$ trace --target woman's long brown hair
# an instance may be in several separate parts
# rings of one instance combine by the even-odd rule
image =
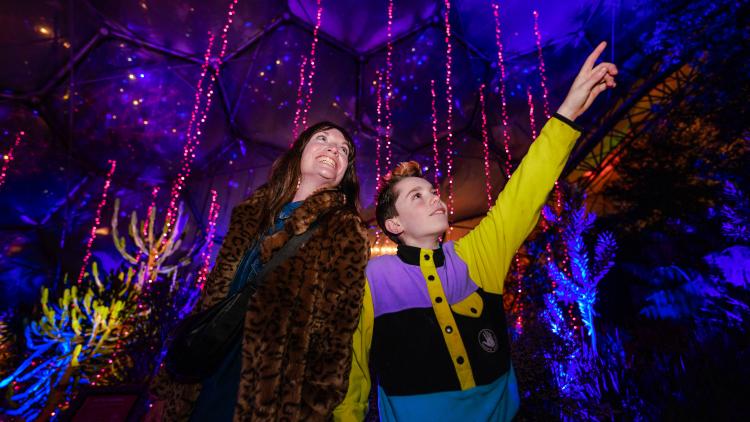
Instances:
[[[269,206],[263,208],[260,229],[257,235],[260,239],[273,225],[276,217],[284,206],[292,200],[296,192],[297,182],[301,174],[301,159],[304,149],[315,133],[326,130],[335,129],[341,132],[348,143],[349,148],[347,169],[337,189],[345,194],[347,206],[359,213],[359,183],[355,169],[355,162],[356,152],[355,145],[349,133],[343,128],[331,122],[323,121],[309,127],[300,133],[290,149],[275,161],[272,167],[266,187],[268,191]]]

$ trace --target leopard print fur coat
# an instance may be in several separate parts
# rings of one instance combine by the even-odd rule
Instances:
[[[318,230],[297,253],[269,274],[253,299],[245,317],[242,353],[242,369],[234,421],[297,420],[327,420],[346,394],[351,362],[352,336],[358,321],[365,284],[364,271],[369,255],[366,230],[359,215],[345,204],[345,196],[339,191],[328,189],[313,193],[286,221],[283,229],[268,237],[261,244],[261,259],[265,262],[294,235],[305,232],[318,216],[327,213]],[[197,309],[205,309],[225,297],[241,259],[259,229],[259,211],[268,203],[266,189],[262,186],[248,199],[233,209],[229,228]],[[152,394],[165,402],[164,421],[187,420],[200,391],[200,384],[177,384],[162,367],[151,386]]]

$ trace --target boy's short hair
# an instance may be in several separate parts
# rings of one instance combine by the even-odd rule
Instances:
[[[398,216],[395,205],[398,196],[394,188],[399,181],[409,177],[422,177],[422,172],[419,163],[415,161],[401,162],[384,176],[377,197],[375,214],[378,225],[385,234],[392,240],[398,244],[401,242],[396,235],[388,231],[385,226],[385,221],[391,218]]]

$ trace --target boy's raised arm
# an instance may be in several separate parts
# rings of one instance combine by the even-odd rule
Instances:
[[[508,271],[510,263],[517,250],[536,225],[543,205],[557,178],[561,172],[580,132],[556,116],[550,119],[530,148],[527,154],[513,174],[486,217],[469,233],[456,242],[456,251],[468,265],[471,278],[485,290],[491,293],[502,293],[504,279]]]
[[[595,62],[606,46],[603,41],[588,57],[574,81],[566,98],[556,114],[546,124],[513,174],[486,217],[468,234],[456,242],[456,252],[467,262],[471,278],[486,291],[493,293],[502,293],[504,280],[513,256],[536,225],[541,209],[561,172],[581,131],[572,121],[586,111],[596,97],[605,90],[615,86],[614,77],[617,73],[617,67],[610,63],[601,63],[595,66]]]

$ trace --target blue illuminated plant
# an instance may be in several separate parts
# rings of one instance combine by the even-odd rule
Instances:
[[[160,236],[154,233],[154,210],[150,211],[148,221],[139,225],[135,211],[129,225],[129,233],[136,250],[134,255],[126,251],[127,243],[117,230],[119,207],[118,200],[112,220],[112,235],[117,249],[123,256],[123,268],[101,277],[97,262],[92,263],[81,285],[66,277],[62,282],[62,291],[58,293],[43,287],[40,301],[42,313],[38,320],[31,322],[25,329],[27,357],[0,382],[0,389],[6,389],[7,402],[2,412],[31,421],[40,416],[53,417],[68,406],[70,400],[81,384],[106,385],[128,382],[141,382],[150,375],[158,363],[165,336],[170,328],[192,308],[200,292],[191,274],[179,270],[188,266],[198,248],[196,244],[185,253],[181,249],[186,217],[179,206],[176,229],[162,243]],[[0,322],[0,352],[4,341],[3,326]]]
[[[137,300],[141,289],[133,283],[134,272],[130,271],[109,275],[102,283],[95,263],[91,272],[91,279],[86,279],[88,287],[79,289],[77,285],[67,286],[58,298],[50,300],[50,291],[46,288],[42,288],[41,306],[43,315],[38,321],[34,321],[25,328],[26,348],[29,355],[12,373],[0,382],[0,388],[8,388],[10,408],[4,410],[8,415],[21,417],[28,420],[34,419],[44,410],[55,413],[58,403],[52,403],[49,396],[56,395],[65,401],[78,384],[108,383],[123,380],[126,368],[131,365],[130,357],[124,351],[133,329],[130,316],[137,313]]]
[[[722,224],[722,233],[728,239],[735,242],[750,242],[750,201],[745,194],[730,181],[724,182],[723,194],[725,201],[719,212],[721,216]]]
[[[616,246],[616,242],[613,235],[607,231],[598,235],[595,243],[593,261],[591,259],[584,241],[584,236],[591,228],[596,216],[587,212],[582,204],[571,213],[563,229],[562,237],[565,243],[570,260],[570,268],[567,272],[561,265],[553,259],[548,260],[547,269],[550,279],[557,285],[554,292],[556,299],[568,305],[576,303],[591,343],[592,351],[597,354],[597,345],[595,323],[594,319],[596,315],[594,308],[597,298],[597,286],[602,279],[609,271],[614,263],[614,257]]]

